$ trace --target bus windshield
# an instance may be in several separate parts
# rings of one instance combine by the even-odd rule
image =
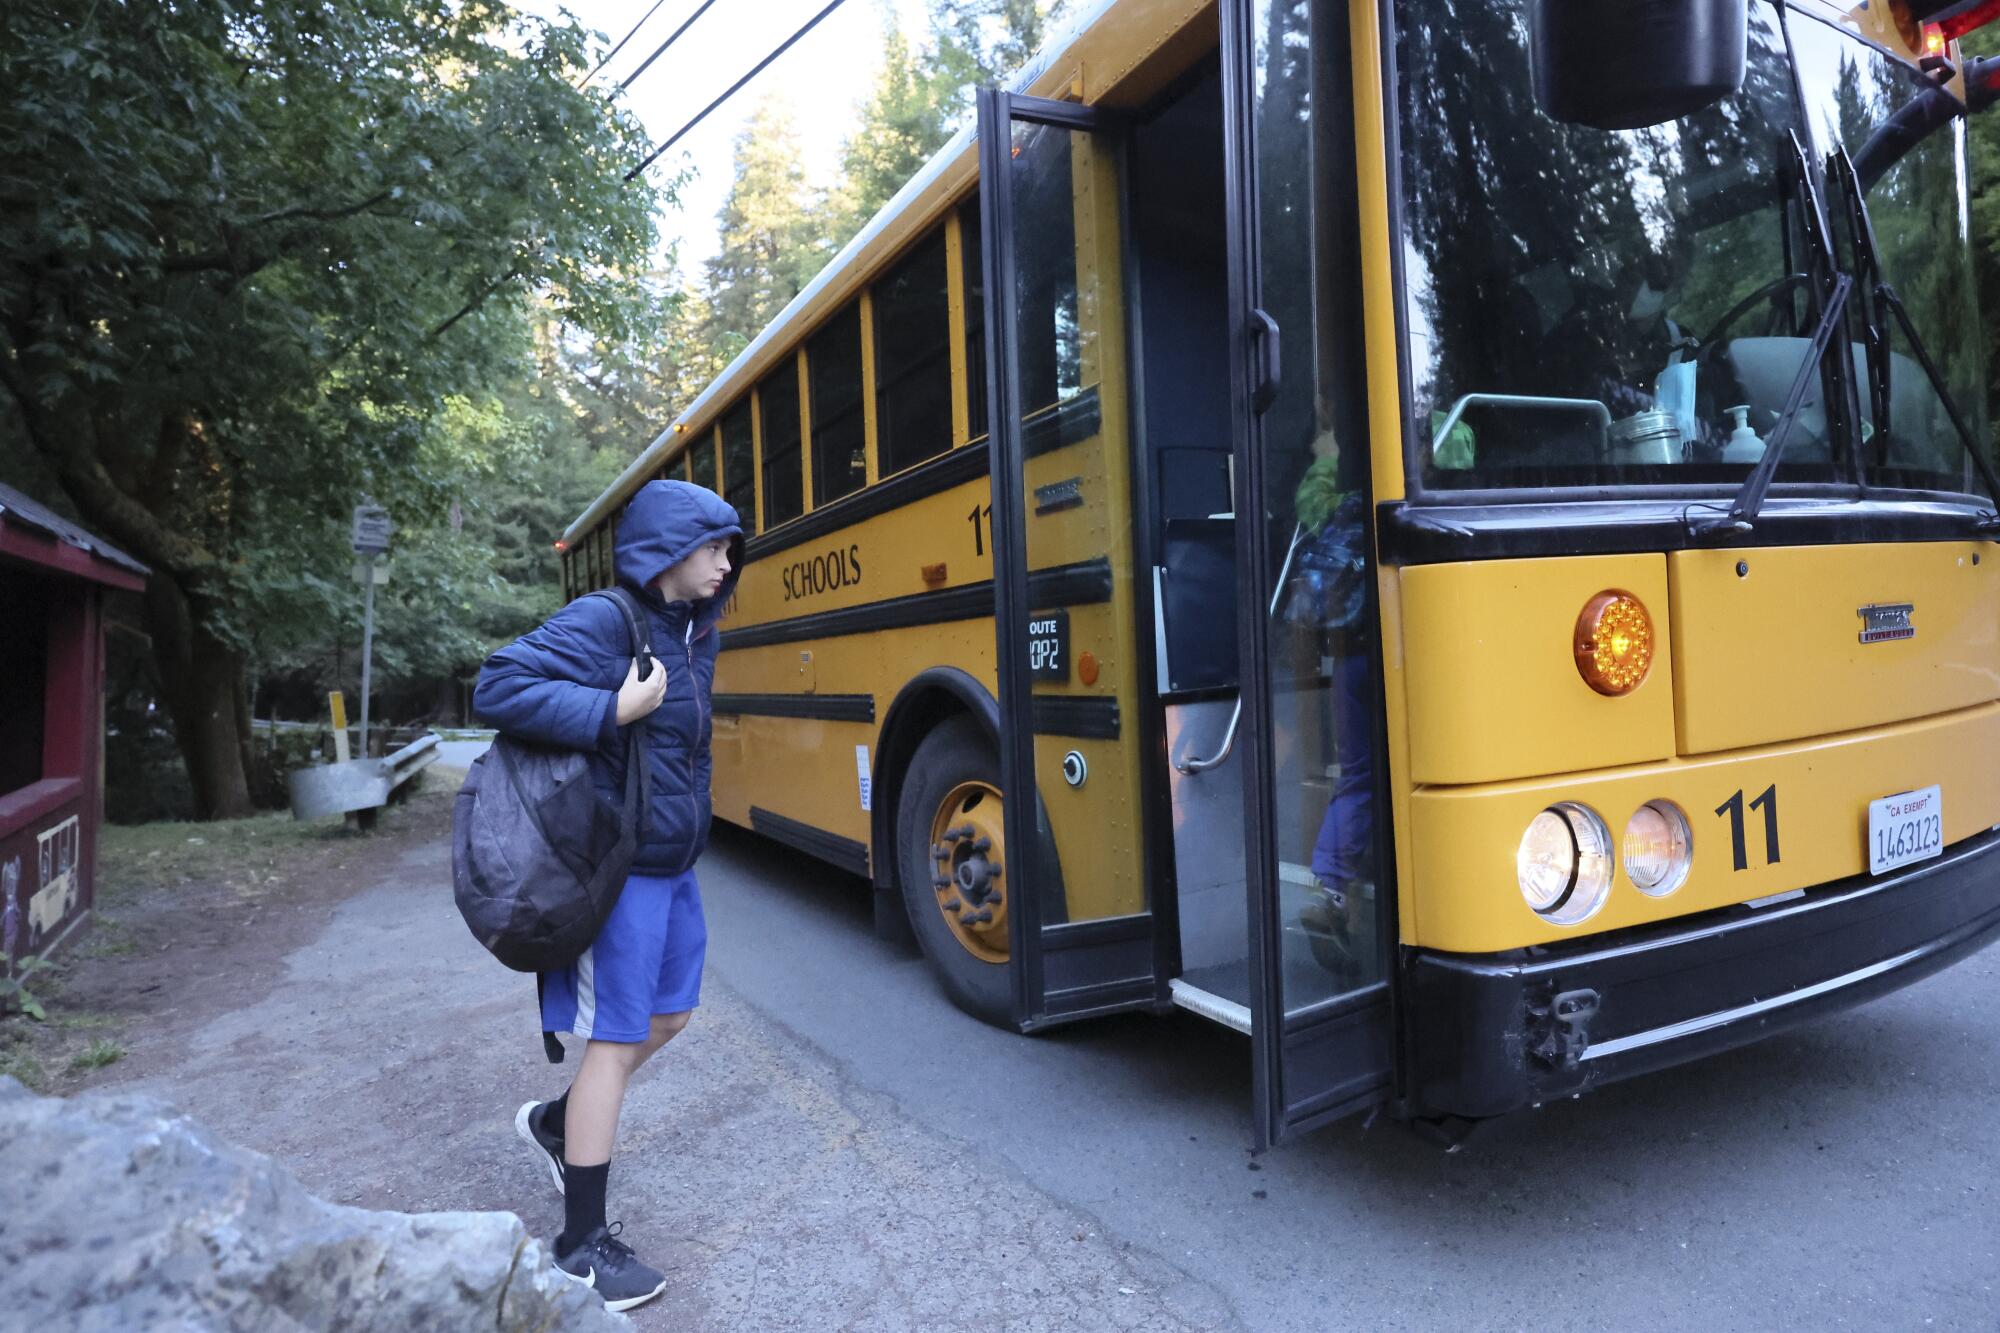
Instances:
[[[1799,105],[1779,12],[1765,2],[1751,5],[1745,80],[1738,93],[1676,122],[1616,133],[1554,122],[1534,99],[1526,0],[1417,0],[1397,7],[1404,299],[1414,405],[1413,480],[1424,490],[1741,483],[1762,454],[1814,334],[1813,262],[1795,144],[1815,158],[1834,147],[1829,131],[1861,132],[1895,108],[1890,61],[1858,40],[1810,22],[1822,71],[1806,71],[1807,97],[1829,101],[1823,116]],[[1883,276],[1931,291],[1931,273],[1915,274],[1917,247],[1899,238],[1915,234],[1961,269],[1966,260],[1963,226],[1938,226],[1937,215],[1958,216],[1962,194],[1928,149],[1897,167],[1869,197],[1907,201],[1924,219],[1891,227]],[[1894,456],[1894,484],[1961,487],[1949,424],[1907,344],[1888,353],[1897,429],[1911,443]],[[1779,482],[1853,479],[1817,375],[1784,445]],[[1863,404],[1862,438],[1872,436],[1858,299],[1850,309],[1848,346]],[[1978,347],[1955,315],[1936,335],[1966,350]],[[1938,135],[1948,172],[1953,135]],[[1844,243],[1835,259],[1851,272]]]
[[[1892,162],[1877,166],[1869,150],[1909,107],[1922,107],[1942,94],[1926,75],[1823,22],[1799,15],[1790,24],[1810,121],[1822,150],[1843,147],[1856,162],[1872,168],[1859,177],[1871,223],[1873,261],[1906,308],[1924,353],[1934,362],[1956,407],[1980,440],[1985,438],[1980,334],[1969,235],[1969,178],[1963,117],[1952,116],[1903,149]],[[1888,311],[1875,307],[1875,323],[1887,336],[1887,345],[1871,362],[1864,347],[1855,349],[1856,381],[1861,388],[1863,462],[1870,485],[1961,490],[1964,456],[1958,431],[1906,333]],[[1836,221],[1834,232],[1842,266],[1859,277],[1869,256],[1855,253],[1854,230]],[[1842,212],[1846,194],[1837,187],[1829,193],[1829,211]],[[1861,342],[1862,303],[1849,321]],[[1886,411],[1887,424],[1876,421],[1879,396]]]

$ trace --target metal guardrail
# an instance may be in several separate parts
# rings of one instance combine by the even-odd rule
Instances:
[[[302,820],[378,809],[388,801],[391,792],[438,759],[439,736],[427,733],[388,755],[295,769],[287,778],[288,793],[294,818]]]

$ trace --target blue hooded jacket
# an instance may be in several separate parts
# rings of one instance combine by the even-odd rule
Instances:
[[[645,725],[650,799],[632,871],[650,875],[673,875],[689,870],[705,847],[710,821],[710,699],[718,641],[716,623],[739,577],[742,530],[737,512],[712,491],[682,481],[652,481],[633,497],[617,524],[614,561],[617,580],[644,606],[658,667],[667,670],[666,695],[657,710],[632,725]],[[532,743],[591,752],[593,784],[614,805],[623,798],[626,742],[616,723],[616,697],[633,659],[623,614],[604,597],[574,600],[545,623],[492,655],[483,665],[473,696],[473,711],[501,733]],[[730,540],[730,571],[715,597],[692,602],[667,602],[652,585],[661,573],[717,538]]]

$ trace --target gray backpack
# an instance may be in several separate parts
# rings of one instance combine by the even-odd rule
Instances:
[[[644,724],[627,725],[624,800],[616,807],[599,795],[590,780],[588,753],[539,746],[502,735],[473,763],[455,802],[453,816],[453,879],[456,904],[475,937],[505,965],[518,971],[542,973],[572,964],[592,944],[619,898],[638,845],[647,801]],[[629,593],[616,589],[589,594],[613,600],[626,619],[642,678],[663,667],[653,661],[643,611]]]

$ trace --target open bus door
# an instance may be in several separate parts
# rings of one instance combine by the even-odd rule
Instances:
[[[1146,888],[1137,662],[1130,629],[1138,617],[1131,560],[1131,486],[1120,251],[1122,131],[1093,108],[988,89],[978,99],[989,428],[1005,858],[997,879],[1004,885],[1017,1027],[1030,1030],[1068,1019],[1159,1005],[1162,991],[1159,933]]]
[[[1220,7],[1233,408],[1240,702],[1237,737],[1243,776],[1256,1141],[1260,1148],[1393,1096],[1396,907],[1390,846],[1370,476],[1356,196],[1370,172],[1357,173],[1355,72],[1375,67],[1376,51],[1350,51],[1350,16],[1373,7],[1224,0]]]

